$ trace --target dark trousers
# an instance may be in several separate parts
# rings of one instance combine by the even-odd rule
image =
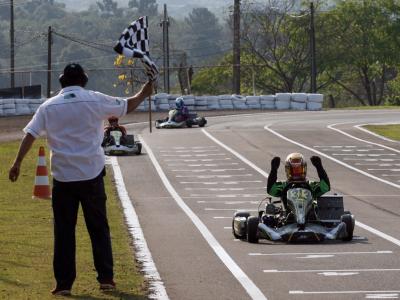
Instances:
[[[61,182],[53,179],[52,203],[54,218],[54,254],[53,265],[55,278],[57,283],[57,287],[67,289],[71,288],[76,276],[76,266],[75,255],[76,249],[75,232],[79,203],[81,203],[84,215],[86,226],[90,236],[95,267],[98,274],[97,280],[100,282],[113,279],[113,261],[110,234],[106,211],[106,197],[103,178],[105,170],[100,175],[93,179],[84,181],[68,182]]]

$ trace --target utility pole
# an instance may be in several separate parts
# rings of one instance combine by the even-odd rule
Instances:
[[[14,1],[12,0],[10,2],[10,75],[11,80],[10,85],[11,83],[11,88],[15,88],[15,52],[14,48],[15,44],[14,33]]]
[[[317,84],[316,79],[317,75],[316,64],[316,55],[315,34],[314,13],[314,5],[312,0],[310,3],[310,55],[311,75],[311,81],[310,92],[312,93],[316,93],[317,89]]]
[[[50,25],[48,28],[48,56],[47,75],[47,98],[50,98],[51,96],[51,82],[52,64],[52,29]]]
[[[170,92],[169,71],[169,29],[168,31],[169,23],[169,19],[167,13],[167,6],[168,5],[164,4],[164,14],[163,19],[160,25],[163,29],[163,61],[164,77],[163,75],[164,83],[164,90],[167,94],[168,93]]]
[[[233,23],[233,93],[238,94],[240,94],[240,0],[234,0]]]

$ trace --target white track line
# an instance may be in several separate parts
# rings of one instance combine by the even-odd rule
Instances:
[[[151,149],[144,140],[144,139],[140,137],[143,146],[152,162],[164,185],[179,206],[186,214],[197,228],[201,234],[215,253],[230,271],[233,275],[243,287],[252,299],[258,300],[267,299],[265,295],[261,291],[253,282],[242,270],[229,255],[200,219],[186,204],[171,184],[154,155]]]
[[[263,128],[275,135],[283,139],[298,146],[318,154],[331,160],[352,170],[362,174],[366,176],[376,180],[387,184],[400,189],[400,185],[391,182],[372,175],[356,168],[330,156],[324,153],[307,146],[295,141],[288,138],[278,133],[270,128],[267,125]],[[400,240],[397,239],[369,226],[358,221],[356,221],[356,225],[381,237],[399,246],[400,246]]]
[[[298,290],[300,291],[289,291],[289,294],[296,295],[302,295],[321,294],[374,294],[379,296],[380,294],[395,293],[400,293],[400,290],[384,290],[380,291],[376,290],[369,290],[371,291],[364,290],[344,291],[312,291],[308,292]],[[387,298],[379,298],[382,299],[389,299]]]
[[[250,161],[237,152],[221,142],[204,129],[202,129],[202,132],[208,137],[216,143],[222,147],[230,152],[241,160],[248,165],[265,177],[268,177],[268,173],[267,173]]]
[[[313,270],[278,270],[274,269],[268,270],[263,270],[264,273],[315,273],[336,272],[390,272],[388,271],[396,272],[400,271],[400,269],[399,268],[395,268],[391,269],[386,268],[384,269],[337,269],[317,270],[319,269]]]
[[[121,202],[128,229],[132,238],[136,250],[135,257],[142,265],[142,270],[149,282],[149,287],[150,293],[149,298],[152,299],[168,300],[169,298],[167,294],[163,283],[155,265],[145,239],[135,210],[130,199],[124,183],[123,176],[116,157],[110,157],[110,159],[113,170],[115,182],[119,198]]]
[[[303,253],[299,252],[291,253],[250,253],[247,255],[252,256],[287,256],[308,255],[349,255],[370,254],[392,254],[393,252],[394,251],[386,250],[382,250],[380,251],[360,252],[319,252]]]

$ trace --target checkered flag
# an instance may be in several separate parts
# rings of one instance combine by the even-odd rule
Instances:
[[[114,48],[116,52],[127,57],[132,57],[141,59],[142,62],[149,80],[154,81],[156,80],[159,73],[158,69],[154,62],[150,59],[149,50],[149,42],[147,30],[148,26],[147,16],[144,16],[133,22],[123,31],[117,43]]]

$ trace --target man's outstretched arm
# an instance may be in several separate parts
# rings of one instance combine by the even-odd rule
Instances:
[[[138,107],[140,103],[152,94],[153,90],[153,83],[151,82],[147,82],[138,93],[133,96],[129,98],[127,98],[128,103],[127,112],[128,113],[134,110]]]

